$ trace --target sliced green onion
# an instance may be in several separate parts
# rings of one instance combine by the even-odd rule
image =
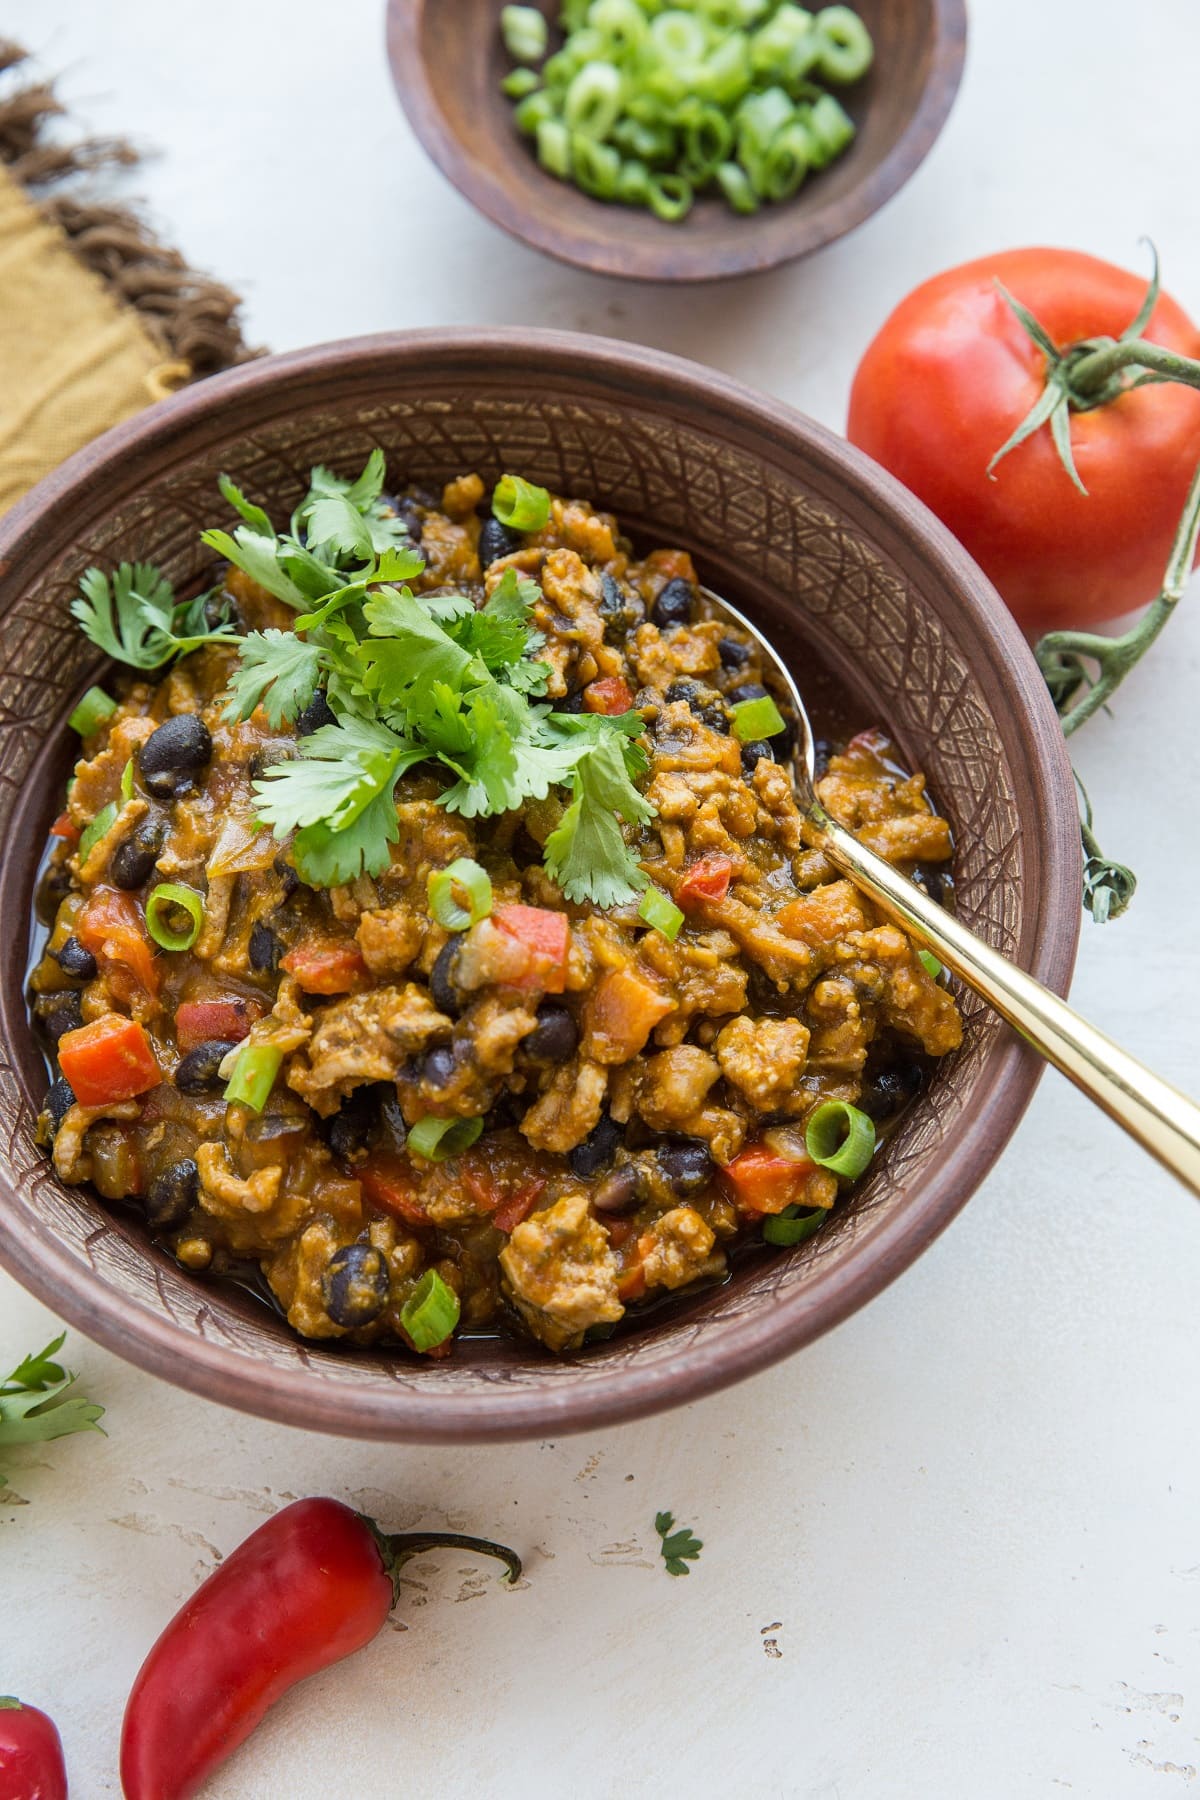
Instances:
[[[248,1042],[239,1050],[232,1075],[225,1090],[224,1097],[227,1103],[245,1105],[257,1113],[262,1113],[270,1094],[283,1061],[283,1052],[276,1045],[268,1043],[253,1044]]]
[[[753,76],[749,51],[749,41],[744,32],[738,31],[728,35],[708,57],[701,70],[702,91],[708,99],[723,107],[733,107],[744,97],[751,87]]]
[[[765,155],[774,136],[795,117],[795,106],[782,87],[775,86],[751,95],[741,103],[736,112],[737,136],[740,159],[745,163],[755,157]]]
[[[852,141],[855,135],[855,125],[839,102],[831,94],[824,94],[810,108],[806,123],[817,150],[814,167],[823,167],[836,158]]]
[[[587,11],[588,24],[603,34],[612,52],[623,55],[636,50],[645,42],[648,30],[648,21],[645,13],[634,0],[593,0]]]
[[[104,720],[117,710],[117,702],[97,686],[92,686],[85,693],[69,718],[69,726],[83,737],[89,737]]]
[[[205,911],[203,897],[190,887],[174,883],[160,883],[149,893],[145,909],[146,927],[153,941],[166,951],[181,952],[190,949],[200,935],[204,923]],[[186,927],[180,925],[178,916],[185,913],[189,922]]]
[[[822,41],[817,35],[813,15],[793,4],[783,4],[751,37],[751,62],[756,74],[769,78],[781,76],[793,80],[807,74],[817,61],[822,48]]]
[[[787,726],[773,698],[769,694],[735,704],[730,710],[733,734],[741,742],[748,743],[771,737],[785,731]]]
[[[943,966],[937,958],[930,951],[920,948],[917,953],[919,961],[932,979],[936,980],[943,974]]]
[[[548,44],[548,28],[546,18],[536,7],[520,5],[507,5],[502,8],[500,18],[502,38],[509,55],[516,61],[524,63],[538,62],[545,57]]]
[[[91,851],[112,827],[118,816],[118,808],[115,802],[109,802],[93,819],[83,831],[80,838],[77,853],[80,867],[86,862]]]
[[[134,790],[134,764],[131,757],[127,762],[122,773],[120,788],[120,793],[123,801],[128,801],[133,798]]]
[[[571,174],[570,135],[566,126],[557,118],[552,117],[539,120],[535,129],[538,159],[547,172],[563,180],[568,180]],[[529,101],[521,104],[528,105],[538,96],[531,96]]]
[[[408,1131],[407,1144],[410,1151],[432,1162],[441,1162],[469,1148],[482,1134],[484,1121],[481,1117],[459,1118],[440,1118],[428,1116],[415,1123]]]
[[[524,135],[536,138],[543,125],[557,125],[555,100],[544,88],[531,93],[515,108],[513,117],[519,131]]]
[[[734,134],[732,124],[716,106],[709,105],[699,108],[692,120],[685,125],[683,137],[686,161],[698,182],[706,178],[727,156],[732,146]]]
[[[828,1209],[819,1209],[803,1215],[798,1205],[792,1205],[785,1208],[782,1213],[767,1218],[763,1223],[762,1236],[765,1242],[780,1247],[794,1246],[813,1234],[824,1222],[828,1215]]]
[[[725,199],[734,211],[741,214],[751,214],[758,210],[760,202],[745,171],[738,163],[725,162],[718,165],[715,173]]]
[[[650,23],[650,36],[653,47],[666,60],[677,63],[692,63],[701,61],[707,48],[707,36],[703,23],[690,14],[673,7],[658,14]]]
[[[772,201],[783,201],[798,191],[810,169],[819,163],[820,153],[809,130],[800,119],[792,119],[773,139],[762,161],[760,172],[761,188],[766,198]]]
[[[819,72],[826,80],[840,84],[849,84],[862,78],[871,66],[874,54],[873,42],[866,26],[856,13],[846,6],[836,5],[824,9],[816,16],[814,33],[819,45],[817,61]]]
[[[487,917],[492,909],[493,898],[491,881],[485,870],[472,858],[459,858],[450,865],[428,875],[427,892],[431,911],[438,924],[451,931],[461,931]],[[465,907],[454,897],[456,888],[466,897]]]
[[[681,176],[670,174],[661,174],[653,176],[649,185],[648,204],[657,217],[667,222],[676,223],[686,217],[693,204],[694,192],[691,183]]]
[[[400,1324],[417,1351],[425,1352],[439,1345],[451,1336],[459,1320],[461,1308],[458,1297],[436,1270],[429,1269],[425,1273],[400,1311]]]
[[[550,496],[547,490],[526,481],[518,475],[505,474],[497,484],[493,494],[492,510],[495,517],[506,527],[523,532],[541,531],[548,524],[550,510]]]
[[[684,914],[667,895],[651,884],[643,894],[639,907],[639,917],[646,923],[670,941],[674,942],[684,921]]]
[[[635,159],[629,159],[622,163],[618,183],[617,197],[626,204],[643,205],[648,203],[650,180],[650,172],[645,162]]]
[[[598,139],[606,138],[614,126],[621,110],[622,82],[620,73],[612,63],[600,62],[584,66],[569,85],[564,102],[564,119],[569,131]]]
[[[503,80],[501,84],[502,90],[507,97],[514,99],[522,99],[541,89],[541,79],[538,73],[531,68],[521,67],[511,71]]]
[[[575,183],[582,191],[596,198],[608,200],[618,198],[621,173],[621,158],[616,148],[600,142],[586,133],[576,132],[571,135],[572,166]]]
[[[857,1179],[871,1162],[876,1140],[875,1124],[867,1114],[845,1101],[829,1100],[817,1107],[806,1123],[805,1140],[809,1155],[815,1163],[849,1179]]]

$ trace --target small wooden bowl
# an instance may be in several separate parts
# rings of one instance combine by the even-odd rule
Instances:
[[[128,559],[157,561],[181,593],[211,567],[197,531],[222,516],[214,484],[223,470],[276,516],[288,516],[317,460],[354,474],[375,445],[386,451],[390,480],[440,483],[474,468],[490,483],[506,469],[613,510],[640,542],[688,548],[704,581],[756,617],[804,680],[810,640],[853,697],[858,717],[886,723],[953,823],[958,912],[986,938],[1061,992],[1072,968],[1080,915],[1080,854],[1074,785],[1061,731],[1029,649],[984,577],[932,515],[875,464],[789,408],[691,363],[595,337],[490,330],[384,336],[316,347],[217,376],[129,421],[71,459],[0,522],[0,1045],[0,1261],[65,1319],[147,1369],[226,1404],[301,1426],[393,1440],[461,1441],[549,1436],[595,1428],[695,1398],[781,1358],[845,1317],[901,1272],[961,1208],[1015,1129],[1043,1066],[981,1003],[965,996],[965,1041],[902,1120],[855,1196],[800,1250],[745,1259],[730,1281],[571,1359],[503,1338],[466,1340],[446,1362],[299,1340],[273,1311],[241,1291],[190,1275],[149,1242],[131,1212],[107,1208],[89,1188],[63,1188],[32,1134],[47,1084],[22,999],[28,920],[37,867],[73,755],[67,716],[83,687],[106,673],[67,612],[84,570]]]
[[[397,92],[419,139],[443,172],[473,204],[512,235],[565,262],[602,274],[657,281],[696,282],[760,272],[808,254],[857,227],[897,192],[925,158],[946,120],[961,78],[967,29],[965,0],[855,0],[876,44],[875,65],[865,80],[839,94],[859,129],[849,152],[807,182],[795,198],[748,216],[735,215],[720,198],[704,197],[683,224],[666,224],[647,211],[598,201],[545,173],[512,121],[512,104],[499,89],[510,64],[499,34],[500,0],[388,0],[387,47]],[[558,18],[558,0],[537,0],[549,20]]]

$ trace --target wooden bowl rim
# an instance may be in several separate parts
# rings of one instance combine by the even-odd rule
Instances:
[[[722,254],[719,267],[713,267],[710,247],[689,242],[684,228],[663,225],[661,243],[647,244],[623,231],[622,208],[581,201],[578,226],[568,228],[518,202],[503,181],[504,157],[493,166],[469,154],[447,120],[430,80],[421,47],[423,15],[428,4],[446,5],[446,0],[387,0],[386,50],[398,99],[418,139],[441,172],[466,199],[507,234],[560,261],[596,274],[648,282],[692,283],[741,278],[793,262],[846,235],[883,207],[918,170],[942,131],[962,82],[968,30],[967,0],[933,0],[933,40],[926,76],[917,104],[892,146],[853,190],[819,204],[795,201],[748,218],[730,216],[745,250]],[[515,138],[513,152],[528,154]],[[791,228],[785,236],[780,223],[785,218]]]
[[[932,578],[961,596],[960,643],[973,667],[986,666],[996,717],[1019,721],[1028,746],[1030,866],[1040,877],[1039,902],[1023,908],[1024,966],[1060,994],[1069,987],[1080,927],[1078,820],[1071,764],[1056,716],[1028,645],[981,570],[921,502],[847,442],[791,407],[716,372],[669,354],[581,334],[478,328],[384,334],[337,341],[263,359],[205,381],[112,429],[54,471],[0,521],[0,619],[40,571],[111,506],[115,472],[121,496],[136,491],[139,475],[197,454],[222,438],[223,402],[253,396],[264,423],[318,402],[332,385],[340,395],[377,394],[381,365],[398,381],[409,368],[419,379],[469,377],[475,367],[518,367],[523,358],[636,403],[718,415],[770,442],[797,444],[823,466],[827,491],[868,505],[882,534],[910,547]],[[903,1271],[949,1223],[990,1169],[1028,1105],[1045,1065],[1013,1034],[992,1048],[973,1083],[970,1113],[934,1167],[924,1170],[916,1194],[865,1229],[847,1263],[822,1268],[803,1290],[776,1299],[707,1341],[703,1330],[671,1360],[640,1368],[634,1360],[605,1371],[546,1359],[544,1381],[512,1388],[481,1375],[478,1394],[468,1398],[311,1380],[302,1369],[278,1369],[201,1336],[189,1337],[176,1321],[105,1287],[47,1232],[25,1238],[11,1221],[18,1190],[6,1160],[0,1155],[0,1264],[65,1320],[128,1361],[211,1400],[284,1423],[346,1436],[408,1442],[507,1441],[596,1429],[692,1401],[767,1367],[844,1320]],[[0,890],[28,894],[34,848],[11,842],[0,851]]]

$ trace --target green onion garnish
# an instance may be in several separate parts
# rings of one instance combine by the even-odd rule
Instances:
[[[131,757],[126,764],[121,776],[120,791],[123,802],[133,798],[134,790],[134,764]]]
[[[92,686],[85,693],[69,718],[70,727],[85,738],[93,733],[103,721],[117,709],[117,703],[99,687]]]
[[[684,914],[667,895],[651,884],[643,894],[639,907],[639,917],[647,924],[659,932],[671,942],[675,940],[684,921]]]
[[[818,41],[817,68],[823,79],[841,84],[847,84],[860,80],[869,68],[873,57],[872,40],[866,27],[856,13],[844,5],[825,7],[816,17],[814,34]]]
[[[548,43],[548,30],[546,18],[535,6],[507,5],[502,8],[500,19],[503,42],[508,53],[516,62],[529,63],[540,61],[546,54]]]
[[[247,1042],[240,1051],[224,1095],[226,1103],[244,1105],[261,1114],[269,1097],[283,1060],[283,1052],[275,1045],[268,1043],[253,1044]]]
[[[93,819],[83,831],[79,841],[77,855],[81,866],[85,863],[92,849],[106,834],[114,824],[118,815],[118,808],[115,802],[109,802]]]
[[[531,532],[543,530],[549,520],[550,508],[550,496],[547,490],[526,481],[519,476],[505,474],[497,484],[494,491],[492,507],[494,516],[505,526],[521,532]]]
[[[431,1162],[441,1162],[469,1148],[483,1134],[483,1117],[457,1118],[440,1118],[428,1116],[415,1123],[408,1131],[407,1143],[410,1151]]]
[[[487,917],[491,913],[493,897],[491,881],[485,870],[472,858],[459,858],[446,868],[429,874],[427,885],[428,900],[434,919],[448,931],[461,931]],[[456,897],[456,890],[466,898],[465,907]]]
[[[808,1119],[805,1132],[806,1149],[815,1163],[851,1180],[858,1178],[869,1165],[876,1143],[875,1125],[866,1113],[843,1100],[829,1100],[818,1106]]]
[[[730,709],[731,713],[733,734],[739,741],[747,743],[769,738],[786,730],[786,724],[773,698],[769,694],[737,703]]]
[[[145,916],[147,929],[154,942],[167,951],[180,952],[190,949],[201,933],[205,915],[204,901],[201,895],[189,887],[175,883],[159,883],[150,893],[146,901]],[[187,925],[183,924],[180,914],[186,915]]]
[[[461,1310],[458,1297],[436,1270],[427,1270],[400,1311],[400,1323],[417,1351],[425,1352],[444,1342],[453,1332],[459,1320]]]
[[[508,98],[519,100],[523,99],[540,89],[540,78],[533,69],[523,67],[512,70],[502,81],[502,90]]]
[[[798,1205],[792,1205],[785,1208],[782,1213],[768,1218],[763,1222],[762,1235],[764,1241],[777,1247],[789,1247],[794,1246],[813,1234],[829,1215],[827,1209],[818,1209],[810,1213],[802,1214]]]
[[[920,962],[932,979],[937,980],[943,972],[943,967],[939,960],[930,952],[924,949],[919,949],[917,953]]]

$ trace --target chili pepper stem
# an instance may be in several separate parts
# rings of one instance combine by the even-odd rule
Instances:
[[[440,1548],[452,1548],[490,1557],[504,1563],[506,1572],[504,1578],[510,1585],[520,1578],[522,1571],[522,1560],[511,1548],[483,1538],[453,1533],[429,1532],[390,1534],[382,1531],[375,1521],[364,1515],[359,1515],[372,1534],[379,1549],[385,1569],[393,1583],[393,1605],[399,1600],[400,1572],[407,1561],[416,1556]]]
[[[1089,683],[1084,697],[1062,714],[1062,730],[1068,737],[1101,708],[1161,633],[1186,588],[1195,558],[1200,529],[1200,468],[1198,464],[1184,507],[1159,596],[1130,630],[1114,639],[1091,633],[1063,631],[1046,634],[1035,647],[1035,657],[1053,692],[1064,687],[1064,675],[1075,669],[1081,681]],[[1081,684],[1077,680],[1060,698],[1064,704]],[[1097,665],[1095,680],[1084,669],[1084,661]]]

